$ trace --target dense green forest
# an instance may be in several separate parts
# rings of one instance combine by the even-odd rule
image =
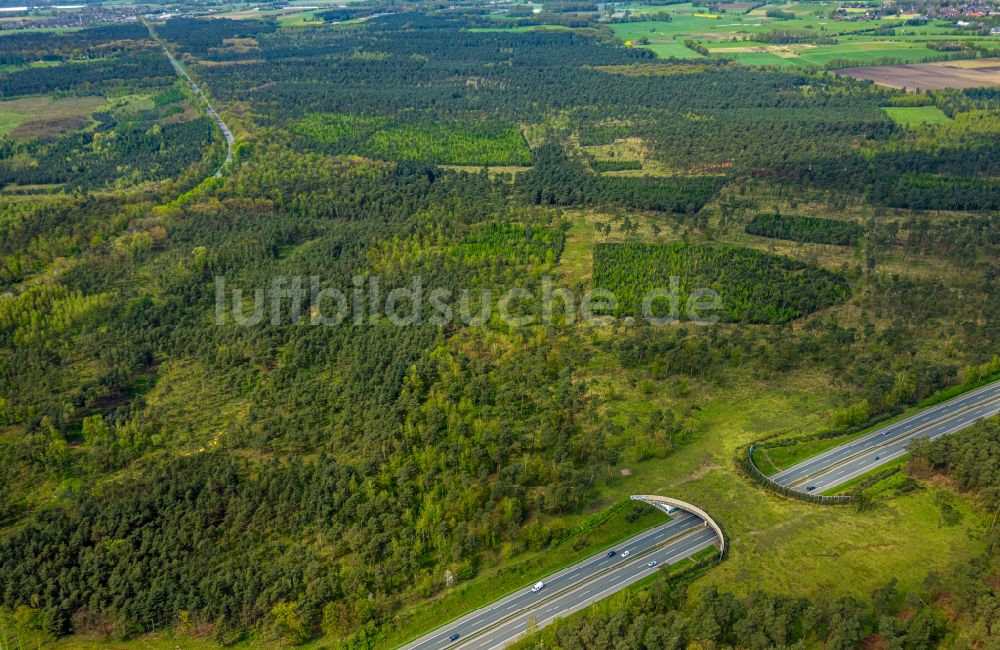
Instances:
[[[909,95],[818,70],[750,68],[722,60],[658,60],[648,49],[625,47],[572,3],[511,9],[519,25],[559,24],[571,30],[481,30],[495,22],[484,8],[367,4],[321,10],[315,23],[290,26],[261,14],[253,19],[173,17],[154,27],[237,136],[234,164],[215,177],[226,150],[222,134],[146,28],[138,23],[0,37],[0,104],[69,101],[80,113],[70,133],[12,128],[0,145],[0,646],[52,644],[69,635],[114,643],[203,643],[388,648],[621,538],[605,522],[628,526],[640,517],[626,496],[644,489],[673,492],[719,515],[736,551],[719,567],[657,577],[522,641],[523,647],[992,647],[997,608],[997,423],[916,447],[902,474],[914,489],[861,510],[801,510],[737,477],[732,450],[767,435],[861,423],[964,382],[1000,354],[1000,221],[996,219],[1000,98],[989,92],[932,91],[918,96],[953,119],[948,125],[899,126],[881,108],[913,101]],[[531,295],[517,308],[531,311],[554,283],[569,306],[597,287],[615,294],[611,323],[561,317],[522,326],[502,317],[499,297],[513,288]],[[410,289],[418,278],[425,292],[408,294],[414,311],[455,317],[395,325],[387,302],[354,291]],[[638,319],[650,290],[667,290],[650,305],[662,317],[677,298],[681,322],[661,326]],[[836,550],[807,555],[792,582],[774,578],[818,538]],[[711,327],[685,315],[687,303],[719,297]],[[350,317],[329,322],[322,292],[340,290]],[[851,553],[858,548],[880,553],[878,566],[861,567]],[[728,564],[738,576],[729,589],[710,583]],[[913,558],[944,541],[962,552]]]
[[[722,176],[672,176],[667,178],[647,176],[604,176],[590,172],[582,160],[568,156],[560,143],[550,140],[533,152],[532,168],[517,177],[516,186],[530,201],[537,204],[575,206],[609,204],[634,209],[681,213],[693,213],[703,207],[720,188],[724,180]]]
[[[807,217],[775,214],[758,214],[746,225],[746,233],[755,235],[804,242],[835,244],[845,246],[854,245],[863,234],[863,228],[855,222]]]
[[[191,183],[193,178],[200,177],[222,156],[221,138],[207,117],[195,114],[183,91],[177,85],[175,71],[156,45],[149,41],[149,32],[141,25],[94,27],[78,32],[13,35],[12,41],[43,55],[47,65],[13,69],[0,77],[0,96],[19,97],[47,93],[57,98],[105,99],[105,107],[88,115],[56,116],[38,126],[37,135],[29,128],[24,136],[14,137],[17,131],[0,137],[0,182],[9,188],[43,186],[67,192],[129,188],[150,181]],[[69,133],[50,132],[48,125],[73,126]],[[13,204],[5,204],[0,210],[16,209]]]
[[[79,133],[51,140],[36,140],[26,144],[7,142],[6,165],[0,164],[0,182],[31,185],[60,184],[68,189],[97,188],[178,177],[190,166],[202,160],[205,148],[212,146],[213,128],[210,118],[204,117],[184,122],[156,125],[156,116],[133,125],[104,122],[102,130],[89,133]],[[24,158],[34,159],[35,163],[28,166],[23,165]]]
[[[942,474],[961,491],[975,494],[991,512],[996,513],[1000,508],[1000,467],[1000,424],[995,420],[988,420],[976,427],[960,432],[956,436],[945,437],[932,441],[921,441],[912,449],[908,470],[913,475]]]
[[[594,286],[610,290],[619,300],[619,313],[638,315],[648,308],[657,316],[667,315],[673,297],[661,295],[651,304],[649,298],[656,289],[672,289],[676,278],[676,299],[679,304],[675,319],[698,320],[687,313],[692,299],[698,300],[699,292],[709,289],[719,296],[722,309],[706,310],[703,317],[751,323],[779,323],[808,314],[845,299],[849,291],[844,278],[825,270],[803,264],[789,258],[771,255],[753,249],[714,245],[691,245],[683,242],[669,245],[629,244],[602,244],[594,249]]]
[[[60,61],[88,58],[130,48],[130,41],[146,39],[148,35],[147,29],[138,24],[114,24],[86,28],[82,30],[57,33],[46,31],[28,31],[10,34],[0,42],[0,54],[3,58],[4,64],[13,64],[31,61]]]
[[[352,115],[312,114],[305,117],[293,129],[303,136],[303,145],[332,153],[352,153],[390,160],[419,160],[432,163],[488,165],[527,165],[532,158],[523,138],[516,128],[501,125],[428,122],[402,122],[392,125],[386,118],[368,118]]]
[[[642,169],[642,165],[641,161],[635,160],[593,160],[589,162],[591,167],[594,171],[603,172],[610,172],[632,170],[638,170]]]

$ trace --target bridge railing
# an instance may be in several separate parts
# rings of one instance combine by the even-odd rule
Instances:
[[[753,452],[757,445],[751,444],[744,452],[737,451],[736,463],[746,477],[768,490],[790,498],[814,504],[829,505],[845,505],[853,502],[855,497],[848,495],[829,496],[816,494],[808,494],[777,483],[759,469],[753,461]]]
[[[662,506],[668,506],[686,511],[696,515],[715,531],[719,539],[720,547],[720,557],[725,556],[726,550],[726,539],[720,526],[705,512],[696,506],[680,500],[656,495],[633,495],[629,498],[634,501],[641,501],[662,509]]]

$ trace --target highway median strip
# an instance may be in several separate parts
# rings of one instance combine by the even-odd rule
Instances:
[[[932,440],[968,427],[984,419],[1000,414],[1000,381],[991,381],[905,417],[869,431],[859,437],[804,459],[770,476],[763,473],[756,465],[753,455],[758,442],[737,451],[736,463],[746,477],[758,483],[764,488],[787,497],[822,505],[846,504],[854,500],[853,494],[829,496],[830,492],[886,465],[898,462],[909,450],[909,443],[916,439]],[[761,441],[762,448],[770,446],[781,446],[773,442]],[[860,462],[865,456],[875,455],[871,462]],[[812,489],[801,489],[806,484]]]
[[[878,451],[897,442],[916,439],[920,433],[962,417],[970,412],[984,407],[1000,404],[1000,395],[984,402],[974,403],[964,407],[959,410],[925,422],[912,429],[887,439],[877,431],[858,442],[884,439],[881,444],[865,447],[823,468],[821,472],[808,475],[784,485],[793,489],[811,481],[816,481],[831,474],[835,470],[863,456],[874,453],[879,456]],[[895,451],[880,459],[879,464],[856,471],[848,475],[848,479],[875,468],[892,460],[908,452],[905,448],[903,450]],[[825,486],[826,490],[835,486]],[[949,433],[958,429],[953,429],[945,433]],[[971,422],[964,426],[971,426]]]
[[[593,598],[588,598],[579,604],[537,621],[537,625],[541,627],[557,618],[570,615],[600,600],[606,593],[619,590],[641,580],[646,577],[640,572],[627,581],[624,585],[618,584],[598,592]],[[691,548],[676,553],[662,562],[665,566],[685,555],[689,557],[715,544],[717,540],[706,540]],[[502,647],[525,634],[525,632],[518,633],[500,642],[496,647]],[[690,534],[696,534],[699,529],[693,529]],[[523,612],[517,616],[524,616]],[[686,538],[691,535],[682,535]],[[627,566],[635,566],[633,563]]]
[[[631,554],[627,563],[617,563],[602,569],[586,578],[581,582],[568,585],[550,593],[540,600],[510,613],[484,627],[466,635],[463,640],[463,645],[491,631],[513,619],[524,614],[526,610],[538,608],[568,593],[579,589],[594,582],[607,574],[620,569],[624,566],[635,566],[643,558],[667,546],[694,534],[708,526],[702,519],[702,524],[690,528],[686,528],[646,549]],[[694,515],[689,515],[694,519]]]
[[[520,585],[491,603],[471,610],[458,617],[439,626],[432,631],[424,634],[400,646],[405,649],[415,649],[443,634],[444,630],[450,628],[454,629],[466,624],[482,615],[502,608],[512,601],[524,595],[526,586]],[[617,542],[622,545],[635,544],[666,529],[679,525],[693,517],[691,513],[682,511],[673,515],[668,521]],[[582,568],[587,562],[603,560],[603,552],[575,562],[545,576],[544,580],[550,582],[564,577]]]
[[[876,429],[864,435],[805,459],[770,476],[773,481],[779,484],[782,478],[809,465],[838,452],[846,447],[860,445],[869,440],[878,439],[884,429],[895,427],[902,427],[909,423],[917,421],[929,413],[946,410],[951,406],[965,402],[974,401],[976,397],[985,392],[989,392],[1000,386],[1000,382],[992,382],[933,405],[904,418],[890,423]],[[969,407],[976,407],[983,403],[973,403]],[[986,402],[992,402],[993,398]]]

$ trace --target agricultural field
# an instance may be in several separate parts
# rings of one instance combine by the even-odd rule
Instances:
[[[313,9],[302,9],[286,12],[278,15],[277,19],[278,23],[284,26],[303,26],[322,22],[322,19],[317,16],[323,10]]]
[[[212,160],[217,154],[209,121],[199,113],[176,83],[176,75],[163,56],[149,50],[149,32],[139,24],[94,27],[71,32],[41,32],[0,39],[0,48],[9,59],[22,61],[0,75],[0,127],[8,139],[5,159],[0,162],[0,179],[5,194],[36,194],[99,188],[110,189],[181,178],[184,171],[203,162],[207,147]],[[79,53],[86,44],[102,52],[103,56],[81,57]]]
[[[922,61],[936,54],[923,43],[906,41],[902,42],[894,42],[890,40],[853,41],[844,38],[844,42],[834,45],[816,45],[807,43],[783,45],[750,44],[742,45],[726,44],[708,47],[712,55],[730,58],[742,63],[752,65],[769,65],[824,66],[832,61],[853,61],[864,62],[888,59],[908,61]]]
[[[942,52],[929,48],[927,42],[944,41],[991,49],[1000,45],[1000,39],[955,34],[954,25],[943,21],[932,21],[924,25],[906,25],[900,17],[892,17],[859,21],[835,20],[828,15],[835,5],[814,3],[772,3],[745,13],[738,10],[720,14],[705,14],[689,4],[671,5],[663,7],[634,6],[629,9],[639,16],[662,10],[670,14],[671,21],[629,22],[610,25],[616,36],[628,45],[648,48],[662,58],[726,57],[747,65],[843,67],[848,63],[861,64],[872,62],[916,63],[942,58]],[[761,37],[780,33],[789,35],[775,38],[779,42],[761,42]],[[784,13],[795,17],[777,18],[767,16],[769,11]],[[687,40],[706,50],[701,53],[685,45]],[[892,28],[888,34],[872,35],[880,27]]]
[[[854,78],[868,80],[886,87],[911,90],[918,89],[969,88],[1000,85],[1000,59],[981,59],[969,62],[960,61],[850,68],[842,69],[840,73]]]

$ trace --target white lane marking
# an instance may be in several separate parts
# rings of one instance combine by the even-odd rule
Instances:
[[[970,406],[962,405],[965,411],[953,413],[949,411],[935,414],[935,419],[927,425],[920,425],[904,433],[886,441],[887,445],[878,445],[870,446],[865,444],[883,437],[879,430],[857,440],[850,442],[808,459],[800,463],[801,467],[794,466],[776,474],[772,478],[775,482],[783,485],[800,480],[809,478],[811,474],[801,474],[790,477],[786,474],[795,469],[799,474],[802,470],[809,469],[807,465],[814,464],[835,452],[841,452],[842,457],[846,460],[868,450],[875,450],[894,443],[911,439],[935,426],[963,416],[968,416],[975,412],[976,407],[988,406],[996,400],[996,396],[988,395],[981,405],[974,404]],[[862,452],[856,453],[848,453],[860,447]],[[913,420],[913,424],[918,424],[919,420],[928,417]],[[785,483],[781,482],[787,479]]]
[[[847,476],[829,483],[813,482],[817,490],[824,491],[850,480],[856,476],[863,474],[889,462],[902,455],[906,454],[909,448],[905,447],[901,450],[897,451],[885,456],[881,456],[879,460],[866,465]],[[949,429],[942,431],[931,436],[924,436],[930,440],[934,440],[940,437],[968,427],[976,423],[976,421],[993,407],[987,407],[986,411],[979,409],[978,413],[972,419],[961,422]],[[988,414],[991,416],[1000,413],[1000,407]],[[975,410],[968,413],[970,415],[977,412]],[[818,476],[823,477],[825,473]]]
[[[932,439],[970,426],[986,414],[992,415],[1000,411],[1000,400],[991,399],[983,405],[971,408],[958,414],[938,419],[929,426],[909,432],[905,435],[892,439],[884,445],[876,445],[868,448],[865,452],[881,455],[900,443],[908,443],[916,439],[924,437]],[[822,477],[830,476],[836,467],[815,474],[798,477],[795,480],[805,484],[812,484],[819,488]],[[949,430],[929,436],[920,434],[932,432],[939,426],[958,420],[956,424]],[[868,466],[877,467],[887,462],[883,457],[878,462]],[[825,484],[827,489],[837,484]],[[851,460],[844,461],[850,466]],[[863,454],[853,454],[858,457]]]
[[[845,477],[837,479],[828,483],[822,483],[818,482],[812,483],[815,487],[814,492],[818,491],[821,492],[846,482],[857,476],[872,470],[893,459],[906,453],[905,449],[887,456],[875,463],[867,465]]]
[[[914,422],[917,417],[941,413],[942,415],[947,414],[948,410],[963,406],[968,402],[987,395],[988,400],[1000,394],[1000,380],[982,387],[955,397],[941,404],[930,407],[930,411],[924,411],[894,422],[872,432],[848,445],[866,442],[881,435],[885,430],[903,426]],[[776,474],[771,477],[775,482],[792,472],[806,467],[811,463],[822,459],[836,452],[845,450],[850,447],[834,448],[805,460]],[[995,394],[988,394],[992,391],[996,391]]]
[[[711,533],[709,537],[703,540],[699,541],[695,539],[695,546],[682,549],[676,554],[662,561],[667,562],[674,560],[677,556],[698,551],[717,542],[717,536],[708,528],[697,530],[683,539],[677,540],[676,544],[690,543],[694,537],[707,532]],[[519,613],[503,623],[506,625],[514,625],[526,617],[541,614],[558,609],[563,612],[564,610],[554,603],[554,606],[538,612],[532,613],[530,609]],[[644,557],[643,560],[621,565],[614,570],[611,574],[607,574],[604,578],[615,577],[620,577],[627,580],[630,576],[627,573],[628,570],[639,566],[646,566],[642,563],[645,559]],[[559,595],[559,599],[582,595],[578,590],[569,589]],[[595,602],[601,599],[596,597],[589,602]]]
[[[562,609],[554,616],[539,620],[535,623],[539,629],[561,615],[572,612],[587,606],[602,599],[603,594],[612,591],[619,591],[630,585],[631,581],[627,584],[617,583],[600,592],[587,602],[578,603],[568,608]],[[707,540],[687,549],[682,550],[663,561],[668,563],[686,553],[691,555],[700,551],[716,543],[718,537],[713,534],[712,539]],[[526,630],[524,630],[490,647],[497,648],[501,648],[505,646],[513,640],[523,636]],[[641,573],[641,571],[632,576],[633,578]],[[479,647],[484,647],[488,642]]]
[[[510,604],[502,610],[506,612],[519,604],[514,601],[521,597],[535,595],[532,593],[518,592],[478,613],[472,611],[468,620],[453,622],[447,626],[453,629],[480,622],[478,620],[501,609],[504,604]],[[701,519],[686,511],[680,510],[673,515],[671,520],[639,536],[625,540],[622,545],[627,545],[631,546],[657,533],[663,535],[682,524],[692,519]],[[594,556],[543,580],[550,584],[557,579],[565,578],[580,570],[588,567],[590,562],[595,559],[599,561],[607,558],[606,555]],[[415,646],[406,646],[410,648],[417,648],[426,643],[437,642],[444,636],[443,632],[439,634],[432,632],[433,637],[415,642]],[[531,607],[533,603],[529,602],[521,606],[526,609]],[[538,597],[544,597],[548,594],[536,592]],[[691,528],[683,528],[678,534],[686,532]]]

